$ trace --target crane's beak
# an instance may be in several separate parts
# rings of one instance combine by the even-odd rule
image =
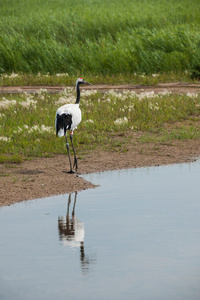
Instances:
[[[81,83],[89,85],[94,85],[88,82],[84,81]]]

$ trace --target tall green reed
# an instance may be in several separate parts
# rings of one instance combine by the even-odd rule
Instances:
[[[52,74],[66,72],[72,75],[85,72],[95,74],[143,73],[151,74],[157,72],[181,71],[189,69],[195,69],[200,63],[199,47],[200,41],[199,27],[200,21],[199,11],[200,5],[199,1],[193,0],[192,5],[189,0],[176,1],[158,0],[140,1],[116,0],[112,1],[104,0],[83,0],[53,1],[23,0],[17,1],[7,0],[1,5],[0,20],[0,73],[9,73],[13,72],[29,73],[48,72]]]

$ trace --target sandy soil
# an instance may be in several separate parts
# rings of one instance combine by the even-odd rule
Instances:
[[[79,174],[68,174],[69,166],[67,155],[66,154],[48,158],[36,158],[32,160],[26,161],[19,165],[0,164],[0,206],[10,205],[17,202],[44,197],[52,195],[62,194],[95,187],[92,183],[86,181]],[[131,133],[133,143],[129,144],[128,151],[124,153],[120,152],[112,152],[96,151],[83,156],[78,161],[80,174],[105,171],[109,170],[149,166],[156,166],[169,164],[189,162],[194,160],[200,156],[200,140],[182,141],[177,141],[170,144],[161,144],[157,145],[150,143],[142,145],[137,142],[138,133]],[[128,88],[139,92],[145,90],[154,90],[155,92],[163,90],[168,90],[181,93],[185,92],[200,92],[200,85],[183,85],[169,84],[158,87],[128,87],[123,86],[123,90]],[[11,92],[23,87],[0,87],[1,92]],[[29,87],[30,91],[36,90],[36,87]],[[101,90],[107,90],[104,85]],[[116,89],[120,89],[118,85]],[[94,89],[98,88],[93,86]]]

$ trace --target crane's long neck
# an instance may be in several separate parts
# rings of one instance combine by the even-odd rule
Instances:
[[[76,86],[76,90],[77,94],[76,102],[74,103],[79,104],[80,100],[80,93],[79,82]]]

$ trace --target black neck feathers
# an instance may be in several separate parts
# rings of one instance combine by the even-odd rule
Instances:
[[[80,83],[77,83],[76,89],[77,95],[76,102],[74,103],[79,104],[80,100],[80,86],[79,88]]]

